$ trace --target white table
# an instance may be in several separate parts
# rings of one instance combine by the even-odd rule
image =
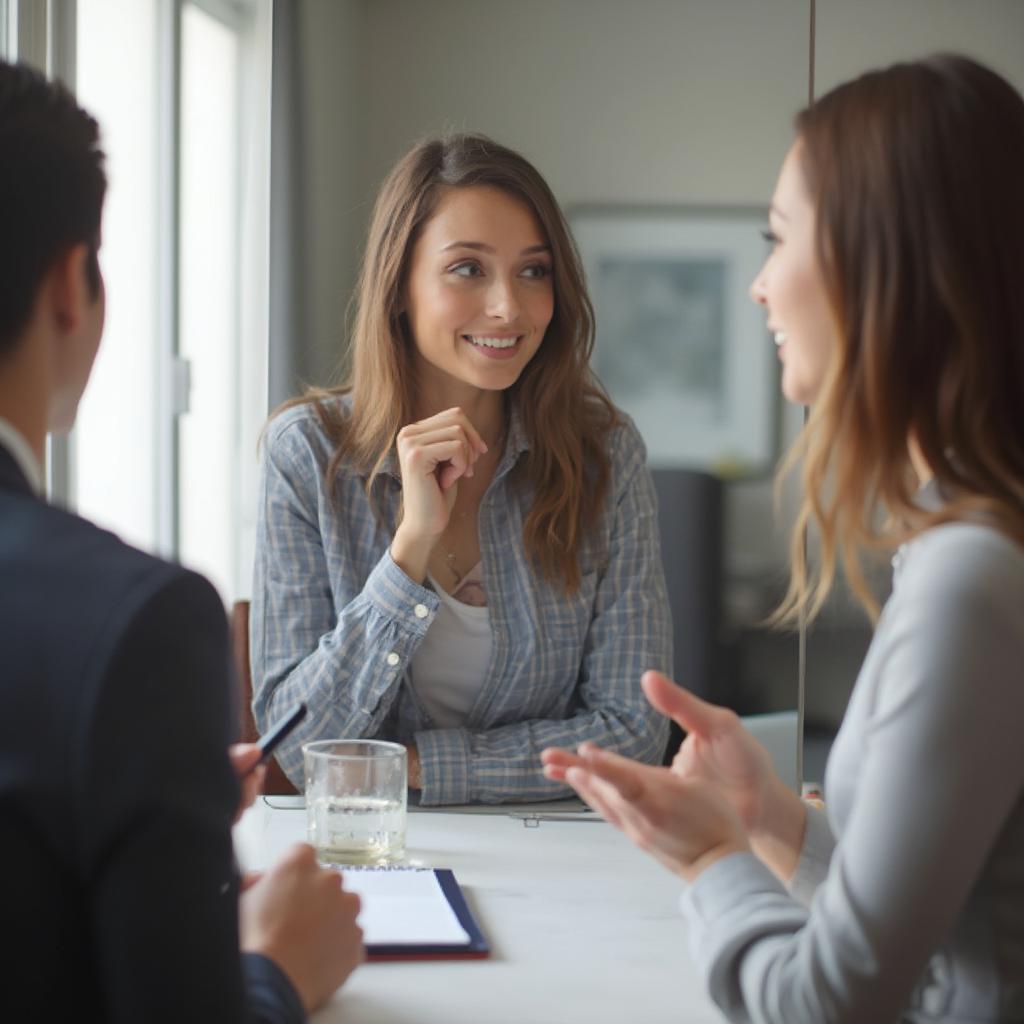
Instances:
[[[682,884],[605,822],[542,822],[532,828],[506,814],[417,812],[408,814],[407,852],[413,864],[452,868],[492,948],[491,958],[483,961],[372,963],[364,965],[314,1018],[315,1024],[574,1024],[664,1024],[721,1024],[724,1019],[708,998],[688,958],[685,928],[677,909]],[[266,867],[291,843],[305,838],[305,810],[272,808],[259,799],[235,829],[239,858],[245,868]]]

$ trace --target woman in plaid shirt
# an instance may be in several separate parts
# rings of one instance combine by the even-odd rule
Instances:
[[[542,748],[591,740],[651,764],[661,761],[667,737],[665,721],[648,706],[638,686],[642,671],[671,664],[671,626],[660,559],[655,501],[642,441],[632,423],[614,408],[589,370],[594,319],[576,249],[547,183],[523,157],[479,135],[456,135],[422,142],[400,161],[383,185],[374,212],[359,287],[348,380],[340,389],[314,389],[273,418],[265,436],[251,628],[255,717],[260,728],[299,698],[312,712],[277,755],[287,775],[301,783],[301,743],[328,736],[393,738],[409,746],[410,783],[425,805],[532,800],[567,796],[566,786],[544,779],[538,757]]]

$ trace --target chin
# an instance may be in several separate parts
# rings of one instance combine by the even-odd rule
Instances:
[[[817,396],[819,388],[811,385],[806,381],[789,377],[784,372],[781,387],[782,393],[786,400],[793,404],[808,406],[812,404]]]
[[[510,373],[508,369],[504,372],[474,374],[469,378],[463,378],[464,382],[483,391],[490,391],[503,392],[512,387],[518,380],[522,373],[522,367]]]

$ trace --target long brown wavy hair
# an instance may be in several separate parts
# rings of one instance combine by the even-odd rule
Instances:
[[[1024,544],[1024,99],[993,71],[963,57],[944,55],[874,71],[838,87],[796,117],[805,181],[816,207],[817,252],[840,341],[805,429],[782,465],[783,474],[802,463],[803,502],[793,532],[790,587],[775,619],[814,618],[829,592],[840,559],[848,580],[873,620],[879,612],[859,564],[862,553],[887,549],[938,523],[981,517]],[[927,511],[914,503],[917,484],[908,444],[915,443],[948,501],[940,511]],[[821,565],[812,573],[804,555],[803,533],[812,522],[821,536]]]
[[[331,487],[344,461],[365,475],[367,494],[373,502],[373,484],[394,445],[397,432],[417,417],[414,344],[401,306],[415,241],[446,190],[476,186],[496,187],[526,203],[537,219],[551,249],[555,303],[553,316],[539,349],[507,394],[516,404],[531,447],[516,471],[516,484],[528,487],[534,498],[524,525],[524,545],[543,575],[572,594],[580,585],[579,554],[582,541],[596,524],[608,486],[610,466],[605,437],[618,422],[616,410],[588,368],[594,341],[594,312],[586,291],[580,257],[559,207],[544,179],[523,156],[479,134],[449,134],[420,142],[398,162],[383,183],[374,208],[358,284],[347,374],[341,387],[310,389],[299,401],[312,402],[335,448],[326,473]],[[327,399],[351,394],[351,411],[347,415]]]

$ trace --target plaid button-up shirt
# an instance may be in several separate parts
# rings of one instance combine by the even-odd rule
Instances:
[[[384,738],[417,745],[422,767],[421,803],[430,805],[559,798],[571,791],[542,777],[539,754],[548,745],[572,747],[587,739],[631,757],[657,764],[667,743],[667,723],[647,704],[638,683],[644,669],[670,670],[672,661],[670,616],[660,556],[655,498],[641,439],[629,419],[610,435],[611,480],[598,528],[580,550],[581,586],[572,596],[539,576],[524,548],[523,525],[532,497],[508,475],[530,444],[513,409],[506,448],[478,514],[481,561],[493,638],[491,664],[463,727],[435,728],[408,679],[407,670],[439,607],[436,592],[409,579],[392,560],[389,549],[400,507],[401,477],[393,454],[374,487],[380,511],[376,515],[365,493],[365,477],[343,466],[333,489],[326,490],[325,471],[332,449],[311,405],[288,409],[270,424],[264,437],[251,626],[255,718],[260,730],[299,699],[308,703],[309,715],[277,751],[283,770],[301,787],[303,742],[331,738]]]

